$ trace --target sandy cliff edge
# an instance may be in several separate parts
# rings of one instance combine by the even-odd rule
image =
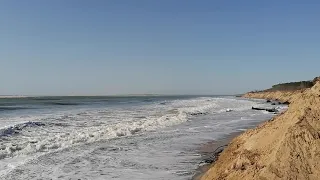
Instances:
[[[211,168],[202,176],[201,180],[228,179],[237,180],[241,179],[245,180],[256,179],[262,180],[277,179],[290,179],[313,180],[320,179],[320,85],[320,81],[317,81],[313,87],[309,89],[291,92],[280,92],[282,91],[270,92],[248,93],[243,97],[252,98],[275,99],[290,102],[288,110],[284,113],[275,117],[269,121],[258,126],[257,128],[249,130],[232,140],[227,148],[221,154],[219,158]]]

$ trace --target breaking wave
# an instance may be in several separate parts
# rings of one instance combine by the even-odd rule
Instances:
[[[1,144],[0,151],[0,159],[8,157],[31,154],[39,152],[44,153],[69,147],[75,145],[120,137],[129,136],[171,126],[177,125],[187,121],[194,115],[207,115],[225,112],[229,107],[235,111],[239,111],[251,108],[252,105],[257,103],[251,101],[220,98],[195,98],[197,99],[178,100],[168,101],[164,104],[155,103],[150,105],[146,105],[135,109],[105,109],[103,114],[101,110],[94,111],[80,112],[72,114],[66,114],[60,117],[42,119],[35,121],[30,121],[16,125],[0,130],[0,138],[9,138],[9,140]]]
[[[0,106],[0,111],[10,111],[19,110],[28,109],[32,109],[28,107],[16,106]]]

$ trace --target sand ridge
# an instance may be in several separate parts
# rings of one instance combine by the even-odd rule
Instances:
[[[219,158],[211,168],[202,176],[201,180],[226,179],[230,179],[234,180],[243,179],[247,180],[254,179],[260,180],[279,179],[292,179],[311,180],[320,179],[320,85],[320,80],[312,88],[304,90],[281,92],[282,91],[269,92],[247,93],[243,97],[252,98],[274,99],[291,102],[287,111],[260,125],[257,128],[249,130],[232,140],[227,148],[221,154]]]

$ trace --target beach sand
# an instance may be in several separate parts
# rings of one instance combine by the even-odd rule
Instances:
[[[202,155],[202,159],[205,159],[211,154],[218,148],[229,144],[231,141],[233,139],[245,131],[238,131],[240,132],[235,132],[228,135],[221,139],[216,140],[205,143],[201,145],[200,146],[198,150],[197,148],[198,153]],[[209,168],[213,165],[211,164],[202,164],[204,165],[200,165],[192,179],[193,180],[200,180],[202,175],[209,170]]]
[[[241,179],[252,180],[285,179],[318,180],[320,176],[320,78],[312,88],[298,91],[280,91],[268,92],[248,93],[243,97],[270,99],[290,102],[289,108],[286,112],[279,115],[253,129],[247,131],[233,139],[221,154],[218,159],[201,178],[201,180],[237,180]]]

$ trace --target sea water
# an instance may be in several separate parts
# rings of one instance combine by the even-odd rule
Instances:
[[[0,98],[0,179],[102,179],[124,179],[140,180],[154,179],[158,180],[167,179],[190,179],[194,174],[198,166],[200,159],[197,149],[202,144],[214,140],[218,140],[231,133],[244,130],[254,126],[258,123],[271,118],[274,114],[261,111],[253,111],[251,107],[271,107],[262,100],[250,100],[228,96],[144,96],[112,97],[38,97]],[[285,109],[285,106],[278,105],[278,109]]]

